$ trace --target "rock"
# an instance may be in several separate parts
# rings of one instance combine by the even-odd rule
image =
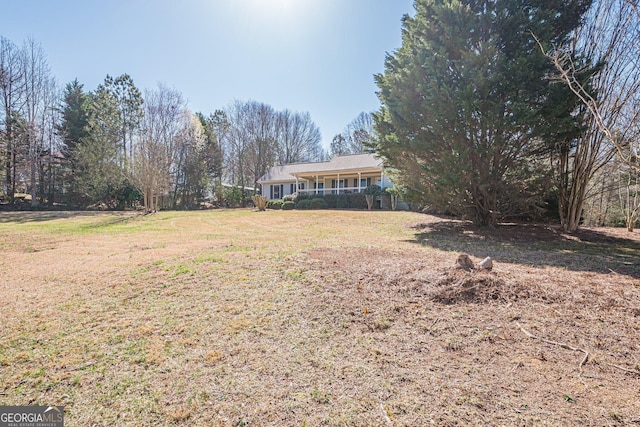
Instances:
[[[479,269],[490,270],[488,271],[492,270],[493,266],[493,262],[491,257],[487,257],[481,261],[479,265]]]
[[[456,264],[456,268],[461,268],[466,270],[470,270],[475,268],[473,261],[470,259],[469,255],[465,254],[460,254],[457,259]]]

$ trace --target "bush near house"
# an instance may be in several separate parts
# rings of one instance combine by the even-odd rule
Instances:
[[[367,209],[367,205],[365,195],[361,193],[344,193],[342,194],[312,195],[298,195],[296,201],[296,208],[301,209],[309,209],[306,202],[300,206],[301,202],[306,201],[310,203],[315,200],[323,200],[325,205],[321,208],[336,209]],[[318,206],[322,206],[322,202],[315,202]]]
[[[305,198],[301,199],[299,199],[296,205],[296,208],[299,209],[305,210],[306,209],[311,209],[311,199]]]
[[[282,209],[282,206],[284,202],[281,200],[271,200],[267,202],[267,206],[265,206],[269,209],[278,210]]]
[[[298,198],[298,194],[297,193],[293,193],[293,194],[286,195],[282,198],[283,202],[291,201],[295,203],[296,202]]]
[[[315,198],[311,200],[311,209],[325,209],[327,208],[327,204],[324,198]]]
[[[224,187],[222,196],[224,205],[232,208],[239,207],[243,205],[243,191],[240,187],[234,186],[232,187]]]
[[[342,194],[338,195],[336,206],[337,208],[352,209],[366,209],[367,207],[365,195],[361,193],[350,193],[346,194]]]
[[[282,205],[282,210],[290,210],[294,209],[295,205],[296,204],[292,201],[284,201]]]
[[[328,195],[320,196],[316,196],[324,199],[328,209],[333,209],[337,208],[337,195],[333,194],[326,194]]]

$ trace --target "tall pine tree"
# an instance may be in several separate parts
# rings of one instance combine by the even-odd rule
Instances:
[[[78,148],[82,140],[88,136],[88,124],[87,95],[83,90],[83,85],[76,79],[66,85],[63,95],[61,122],[57,127],[57,131],[61,138],[63,143],[62,153],[65,160],[65,182],[69,183],[67,190],[67,202],[78,205],[79,201],[78,190],[75,186],[75,178],[78,165]]]

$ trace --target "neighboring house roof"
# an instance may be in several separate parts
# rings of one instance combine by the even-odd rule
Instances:
[[[221,186],[227,188],[242,188],[240,185],[227,183],[221,183]],[[255,188],[253,187],[246,186],[245,185],[244,190],[249,191],[255,191]]]
[[[350,171],[355,172],[365,170],[378,170],[382,169],[382,160],[378,158],[373,154],[357,154],[351,155],[336,156],[329,161],[319,162],[302,163],[274,166],[264,175],[258,181],[257,183],[295,180],[297,176],[311,176],[315,174],[340,173]]]

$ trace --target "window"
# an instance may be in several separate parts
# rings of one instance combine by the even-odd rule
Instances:
[[[295,185],[296,184],[292,183],[290,185],[290,190],[289,194],[292,194],[296,192]]]
[[[365,188],[371,185],[371,179],[370,177],[368,178],[363,178],[362,177],[360,186],[363,188]]]
[[[281,199],[281,195],[280,188],[281,190],[281,185],[272,185],[272,199]]]

